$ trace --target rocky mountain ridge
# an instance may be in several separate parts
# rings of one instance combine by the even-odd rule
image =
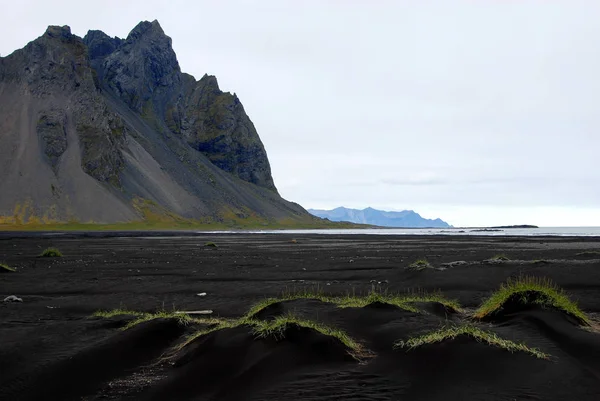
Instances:
[[[42,36],[8,56],[0,58],[0,195],[0,223],[72,221],[109,223],[147,219],[193,219],[199,221],[250,220],[264,222],[285,220],[300,221],[315,221],[303,208],[280,197],[274,184],[266,152],[255,128],[237,96],[220,90],[215,76],[206,75],[197,81],[191,75],[182,73],[168,37],[157,21],[137,24],[126,39],[112,38],[100,31],[90,31],[83,39],[72,34],[69,27],[50,26]]]

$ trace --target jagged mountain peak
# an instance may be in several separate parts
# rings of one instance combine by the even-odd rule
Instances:
[[[142,209],[152,204],[153,212],[186,218],[222,219],[226,217],[269,219],[312,219],[300,206],[283,200],[277,193],[264,147],[238,96],[220,91],[216,76],[204,75],[198,82],[190,75],[181,72],[170,38],[165,34],[157,21],[143,21],[134,28],[126,39],[112,38],[100,30],[89,30],[83,39],[72,34],[68,26],[49,26],[44,35],[0,61],[0,123],[4,128],[0,133],[0,220],[20,210],[21,215],[10,217],[15,221],[46,215],[48,219],[106,222],[134,220],[143,216]]]
[[[170,49],[172,45],[172,39],[168,36],[165,33],[156,19],[152,22],[144,21],[140,22],[137,26],[132,29],[125,40],[125,43],[131,43],[129,44],[147,42],[155,47],[159,46],[165,48],[165,50]]]
[[[163,30],[158,21],[156,19],[151,22],[147,21],[142,21],[132,29],[127,38],[127,40],[133,39],[137,39],[146,34],[166,35]]]
[[[62,26],[57,26],[49,25],[45,33],[45,35],[49,36],[50,37],[59,37],[70,38],[72,35],[70,26],[66,25]]]

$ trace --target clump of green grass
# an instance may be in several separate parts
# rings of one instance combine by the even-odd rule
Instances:
[[[212,242],[208,241],[210,242],[206,242],[204,246],[207,247],[219,248],[218,247],[218,245],[216,243]]]
[[[496,254],[490,258],[490,260],[495,261],[509,261],[511,260],[507,255],[503,254]]]
[[[286,329],[294,325],[311,329],[328,336],[336,338],[348,348],[349,352],[355,359],[360,360],[370,355],[369,351],[343,331],[335,328],[330,327],[314,321],[299,318],[291,314],[288,314],[269,321],[265,321],[244,317],[235,320],[227,319],[217,319],[213,318],[212,321],[200,322],[211,326],[195,332],[173,350],[172,356],[195,340],[201,337],[220,330],[245,326],[249,327],[257,338],[262,338],[273,337],[278,340],[284,338]]]
[[[454,299],[450,299],[445,297],[441,292],[437,291],[431,293],[423,292],[411,293],[399,296],[403,298],[406,303],[416,303],[435,302],[439,303],[443,305],[449,309],[458,312],[462,312],[462,308],[458,301]]]
[[[185,341],[175,348],[175,351],[179,351],[191,343],[198,338],[216,331],[229,328],[234,328],[245,324],[249,324],[252,320],[244,318],[239,319],[235,320],[229,319],[210,318],[206,319],[194,319],[193,323],[198,323],[208,325],[209,327],[199,330],[187,337]]]
[[[399,340],[394,343],[394,348],[405,348],[409,350],[425,345],[437,343],[447,340],[451,340],[459,336],[464,335],[472,337],[477,341],[486,343],[493,346],[512,352],[518,351],[527,353],[541,359],[549,359],[549,355],[535,348],[531,348],[524,344],[515,342],[501,338],[494,333],[489,331],[485,331],[473,325],[464,325],[460,326],[451,326],[442,328],[417,337],[411,338],[405,341]]]
[[[496,292],[480,306],[473,316],[478,319],[483,319],[498,314],[503,308],[506,302],[518,302],[524,305],[538,305],[558,309],[575,318],[581,323],[585,325],[590,325],[590,320],[579,308],[564,292],[548,279],[535,277],[521,277],[515,280],[509,279],[506,283],[501,285],[500,289]]]
[[[407,269],[420,271],[428,268],[432,268],[433,266],[425,259],[419,259],[414,262],[407,267]]]
[[[179,324],[188,325],[192,323],[211,324],[216,324],[221,322],[221,320],[211,317],[203,318],[194,318],[185,313],[174,311],[170,312],[166,311],[150,312],[144,312],[125,309],[120,309],[104,311],[98,311],[92,314],[92,317],[111,318],[117,316],[121,316],[126,315],[135,316],[136,318],[123,327],[122,330],[126,330],[144,322],[160,318],[176,319]]]
[[[372,290],[365,296],[361,296],[353,294],[348,294],[344,296],[329,296],[320,291],[315,291],[305,290],[300,292],[291,292],[282,294],[280,297],[274,297],[266,298],[251,306],[249,310],[244,316],[248,319],[252,319],[260,312],[271,305],[281,302],[298,300],[303,299],[312,299],[327,303],[335,304],[339,308],[361,308],[374,303],[382,303],[392,305],[411,312],[417,313],[421,312],[413,303],[438,302],[450,309],[459,312],[461,311],[461,307],[457,301],[448,299],[438,292],[430,293],[420,292],[422,293],[391,294],[384,292]]]
[[[122,315],[141,316],[147,313],[143,312],[130,310],[119,308],[120,309],[107,310],[103,310],[97,311],[92,314],[92,317],[110,318]]]
[[[53,247],[48,247],[50,248],[47,248],[38,256],[43,257],[62,257],[63,255],[58,249]]]
[[[12,272],[16,272],[17,271],[13,268],[12,268],[6,264],[2,263],[0,263],[0,273]]]
[[[321,290],[310,291],[312,290],[305,289],[305,290],[294,292],[286,292],[278,297],[272,297],[266,298],[253,305],[244,316],[245,318],[250,319],[254,318],[259,312],[276,303],[304,299],[312,299],[327,303],[336,303],[337,298],[326,295]]]
[[[175,319],[179,325],[187,325],[191,323],[194,319],[188,315],[184,313],[168,312],[164,311],[160,311],[155,313],[146,313],[141,315],[136,319],[130,322],[121,329],[126,330],[131,328],[141,323],[160,318]]]
[[[365,296],[348,295],[344,297],[340,297],[335,300],[338,307],[343,308],[361,308],[374,303],[380,303],[392,305],[408,311],[419,313],[418,309],[410,304],[404,297],[375,291],[371,291]]]
[[[364,307],[375,302],[392,305],[411,312],[420,313],[421,311],[412,304],[416,303],[437,302],[442,304],[448,308],[455,311],[460,312],[461,308],[457,301],[448,299],[438,292],[430,293],[423,293],[391,294],[373,291],[366,296],[360,296],[348,295],[344,297],[340,297],[335,300],[336,305],[341,308],[354,307]]]
[[[352,338],[345,332],[339,329],[330,327],[314,321],[299,318],[289,313],[288,315],[280,316],[273,320],[269,321],[252,321],[253,333],[259,338],[273,337],[277,339],[284,338],[285,330],[291,326],[295,326],[312,329],[320,333],[337,339],[349,349],[351,355],[357,359],[361,359],[369,354],[365,350],[363,346]]]

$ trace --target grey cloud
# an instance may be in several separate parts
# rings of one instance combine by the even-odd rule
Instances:
[[[479,224],[497,224],[521,216],[537,215],[542,225],[557,221],[600,226],[600,115],[598,111],[600,88],[600,3],[595,1],[544,2],[400,1],[221,1],[107,1],[99,8],[77,1],[43,2],[39,0],[18,3],[1,0],[8,16],[0,28],[0,53],[5,55],[43,33],[48,24],[70,24],[74,32],[83,36],[88,29],[101,29],[111,35],[124,36],[141,19],[157,19],[171,38],[183,70],[198,77],[207,72],[217,76],[222,89],[236,92],[261,135],[272,165],[275,181],[282,195],[307,207],[368,206],[421,210],[461,226],[461,220]]]

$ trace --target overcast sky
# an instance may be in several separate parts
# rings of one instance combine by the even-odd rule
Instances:
[[[140,20],[157,20],[172,39],[182,70],[199,78],[205,73],[216,75],[222,90],[238,93],[266,148],[276,185],[283,196],[308,208],[372,207],[390,210],[412,209],[429,218],[439,217],[456,226],[511,224],[563,225],[600,225],[600,1],[423,1],[276,0],[268,1],[114,1],[92,2],[76,1],[0,0],[4,18],[0,28],[0,53],[4,56],[44,33],[46,25],[69,25],[74,33],[83,37],[88,29],[99,29],[112,36],[125,37]]]

